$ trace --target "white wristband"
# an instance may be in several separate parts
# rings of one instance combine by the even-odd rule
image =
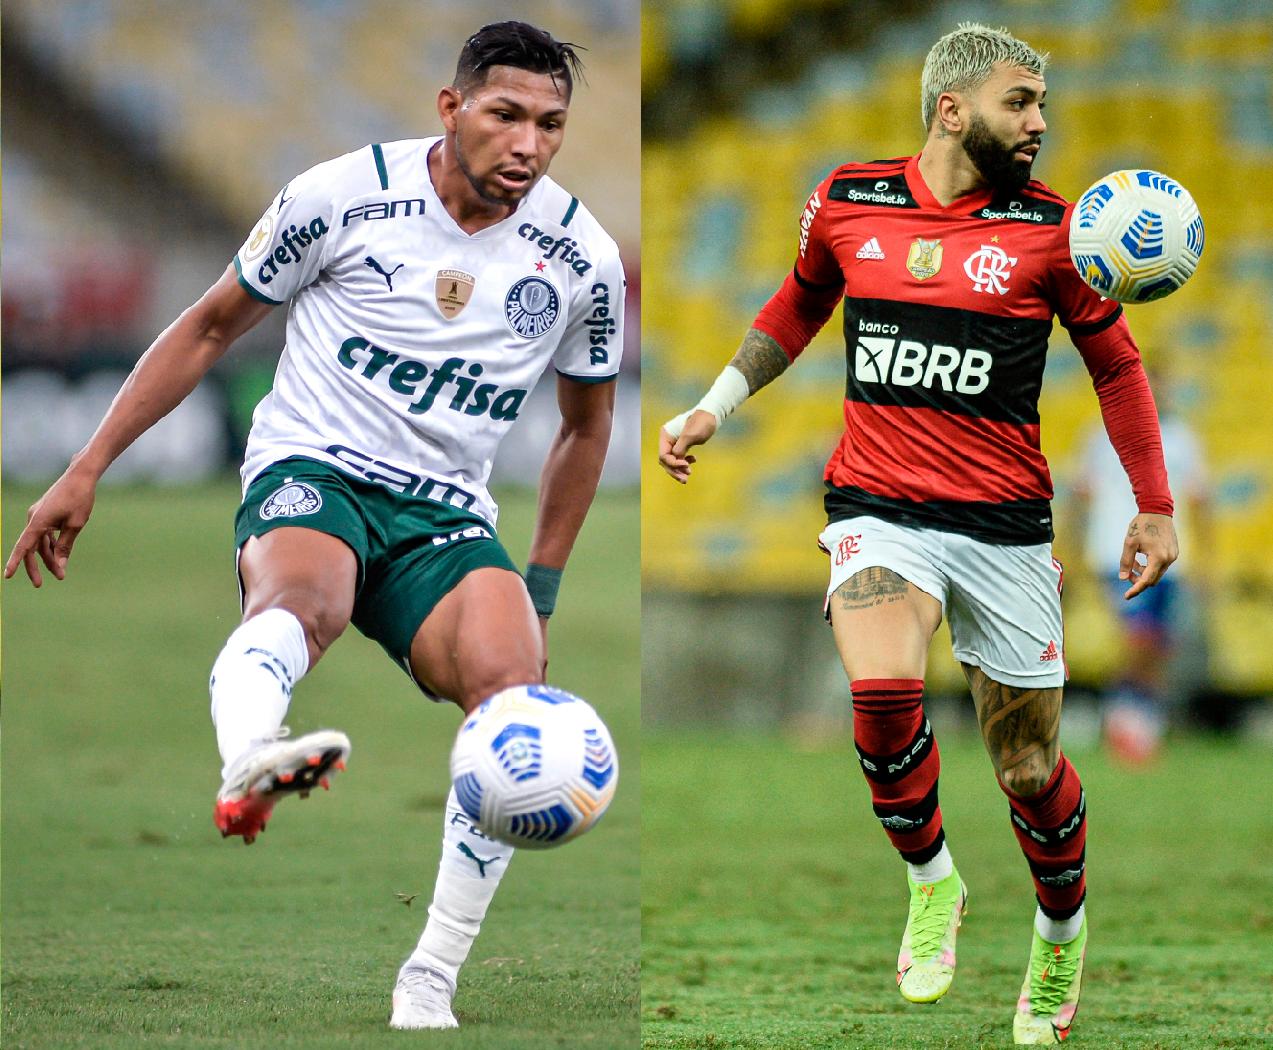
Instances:
[[[662,428],[674,439],[680,438],[685,422],[694,410],[692,409],[681,413],[664,423]]]
[[[666,422],[662,427],[674,438],[679,438],[688,417],[695,411],[705,411],[713,414],[718,426],[750,396],[749,386],[741,371],[731,365],[726,365],[711,387],[695,407],[679,414]]]
[[[708,411],[716,418],[718,426],[750,396],[750,390],[746,379],[738,368],[728,364],[722,371],[706,394],[695,407],[694,411]]]

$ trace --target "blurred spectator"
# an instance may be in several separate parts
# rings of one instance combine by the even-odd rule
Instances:
[[[1104,697],[1103,726],[1106,743],[1115,757],[1133,766],[1153,759],[1169,721],[1183,706],[1189,684],[1196,676],[1181,666],[1185,638],[1202,639],[1188,628],[1204,621],[1200,613],[1206,594],[1206,566],[1199,560],[1205,547],[1198,540],[1209,533],[1211,493],[1209,475],[1202,444],[1188,424],[1175,410],[1170,380],[1162,368],[1147,367],[1159,408],[1164,453],[1175,506],[1175,524],[1181,543],[1181,558],[1158,584],[1128,602],[1124,596],[1131,583],[1118,577],[1124,537],[1137,509],[1127,476],[1098,421],[1081,444],[1081,463],[1074,489],[1084,522],[1086,565],[1102,588],[1121,629],[1120,666]]]

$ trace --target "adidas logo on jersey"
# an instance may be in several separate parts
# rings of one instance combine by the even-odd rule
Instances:
[[[382,379],[390,391],[414,399],[407,409],[413,416],[429,412],[439,400],[450,410],[472,416],[486,415],[495,420],[514,421],[529,391],[519,388],[502,390],[495,384],[477,382],[485,367],[457,357],[448,358],[435,368],[379,347],[360,337],[351,337],[342,343],[337,354],[338,363],[369,382]]]
[[[872,237],[865,242],[856,254],[856,258],[866,260],[884,260],[886,257],[878,242],[877,238]]]

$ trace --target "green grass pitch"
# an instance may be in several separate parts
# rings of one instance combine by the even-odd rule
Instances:
[[[228,480],[196,489],[104,489],[71,561],[68,580],[33,592],[22,574],[4,587],[3,892],[3,1036],[5,1048],[132,1047],[380,1047],[440,1041],[453,1048],[629,1048],[638,1045],[639,871],[639,575],[635,494],[601,494],[567,573],[550,637],[550,680],[590,698],[606,716],[621,755],[622,777],[615,802],[598,830],[560,850],[520,854],[511,867],[463,973],[455,1004],[460,1032],[399,1034],[386,1027],[395,972],[422,930],[439,852],[441,808],[449,786],[447,755],[460,712],[424,700],[375,645],[351,630],[298,688],[288,720],[296,731],[335,725],[354,741],[349,770],[308,801],[286,800],[254,846],[220,838],[210,819],[220,766],[208,713],[207,678],[212,660],[238,619],[231,526],[238,486]],[[506,492],[500,530],[516,561],[525,560],[533,497]],[[8,553],[35,492],[6,489],[3,542]],[[420,894],[408,908],[396,894]]]
[[[1008,823],[1007,808],[975,733],[940,733],[943,813],[955,860],[970,890],[969,912],[959,938],[959,965],[952,991],[936,1006],[907,1005],[896,992],[893,970],[906,910],[905,872],[870,811],[868,792],[848,740],[829,750],[803,753],[772,737],[648,732],[643,739],[642,964],[642,1045],[649,1050],[828,1050],[832,1048],[995,1048],[1012,1046],[1011,1020],[1025,968],[1034,903],[1028,871]],[[1118,770],[1094,750],[1073,750],[1088,796],[1089,945],[1083,997],[1069,1047],[1180,1050],[1273,1046],[1273,812],[1268,804],[1268,746],[1177,738],[1157,767],[1134,775]]]

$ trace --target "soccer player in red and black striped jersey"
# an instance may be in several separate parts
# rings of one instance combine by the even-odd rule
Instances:
[[[901,995],[913,1002],[936,1002],[953,980],[956,934],[968,895],[944,836],[938,797],[938,748],[921,703],[929,642],[944,615],[972,691],[980,726],[1033,879],[1038,903],[1029,965],[1013,1025],[1017,1044],[1055,1043],[1066,1037],[1077,1007],[1085,945],[1085,800],[1078,774],[1060,750],[1059,723],[1065,673],[1060,603],[1061,567],[1052,556],[1051,480],[1039,443],[1038,401],[1053,318],[1060,318],[1090,372],[1108,432],[1131,481],[1140,510],[1129,525],[1120,563],[1129,599],[1156,583],[1178,553],[1154,399],[1121,307],[1087,288],[1070,262],[1067,243],[1073,206],[1030,175],[1044,136],[1045,56],[1003,30],[966,22],[937,42],[926,59],[920,92],[927,140],[917,156],[839,166],[815,188],[799,220],[796,264],[703,401],[663,426],[659,461],[673,478],[686,483],[695,457],[688,450],[709,440],[728,413],[786,370],[842,301],[847,363],[843,436],[825,468],[827,525],[819,540],[832,563],[825,607],[853,694],[855,744],[879,820],[909,868],[911,904],[896,973]]]

